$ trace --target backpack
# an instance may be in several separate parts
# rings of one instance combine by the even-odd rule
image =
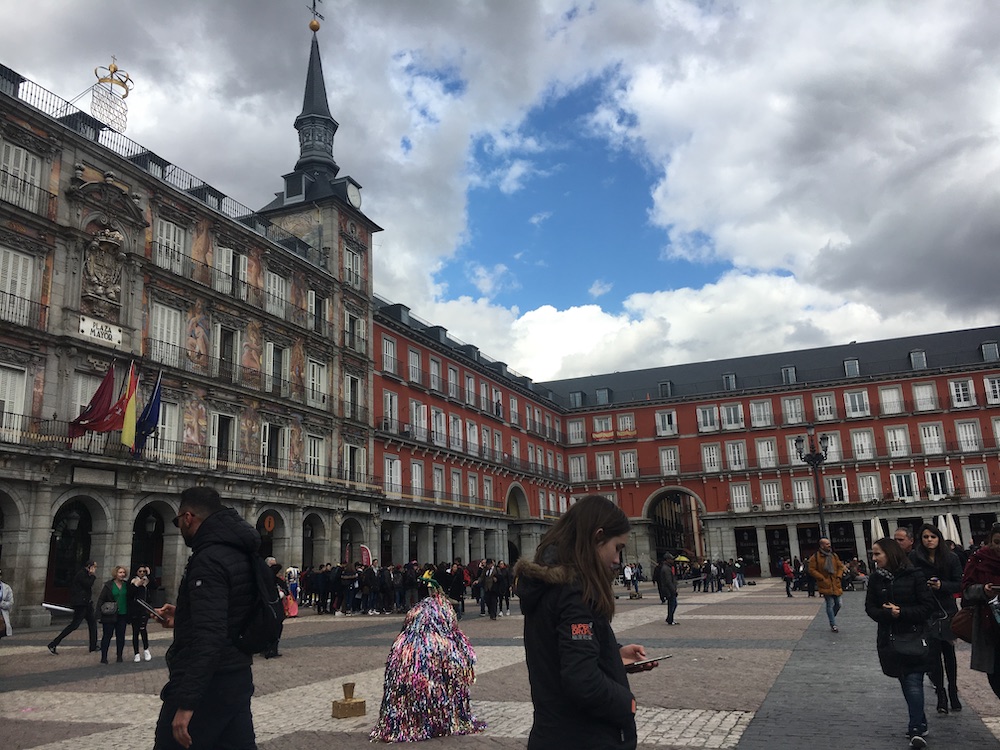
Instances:
[[[278,641],[282,623],[285,618],[285,612],[274,574],[261,557],[253,554],[250,558],[251,571],[254,581],[254,595],[249,614],[234,641],[237,648],[242,652],[250,655],[262,653],[272,648]]]

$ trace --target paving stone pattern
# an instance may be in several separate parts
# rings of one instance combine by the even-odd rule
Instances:
[[[840,633],[830,633],[820,598],[785,597],[780,583],[765,582],[733,593],[682,592],[676,627],[664,624],[665,610],[652,590],[644,586],[642,599],[618,598],[614,627],[622,643],[643,643],[650,654],[672,654],[658,669],[630,677],[638,706],[637,725],[641,750],[696,748],[803,750],[816,745],[844,750],[905,747],[905,705],[897,682],[881,675],[874,649],[875,626],[863,613],[863,592],[845,594]],[[44,647],[56,629],[21,631],[0,641],[0,746],[5,750],[99,750],[149,747],[166,673],[162,657],[171,637],[169,631],[151,630],[153,662],[132,663],[128,637],[125,664],[99,665],[96,654],[87,654],[84,631],[73,634],[53,657]],[[304,609],[300,617],[286,624],[282,659],[256,661],[253,709],[260,750],[370,748],[368,733],[378,714],[386,654],[402,623],[401,616],[317,616]],[[461,624],[478,652],[477,682],[472,691],[475,713],[489,725],[485,734],[427,740],[420,748],[511,750],[525,748],[532,717],[522,641],[522,620],[516,614],[492,622],[472,609]],[[946,716],[935,715],[933,694],[926,690],[931,746],[962,749],[1000,747],[1000,705],[982,674],[968,671],[968,646],[960,645],[960,685],[966,711]],[[355,695],[367,701],[367,716],[340,720],[330,718],[331,701],[341,696],[343,682],[355,682]]]

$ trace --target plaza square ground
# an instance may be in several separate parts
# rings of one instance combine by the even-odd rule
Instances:
[[[658,669],[629,678],[638,706],[639,748],[718,748],[800,750],[819,744],[846,750],[905,747],[906,709],[897,683],[881,674],[874,648],[875,626],[863,613],[864,592],[845,592],[839,634],[829,631],[821,598],[786,597],[781,583],[767,582],[731,593],[696,593],[682,589],[677,627],[664,624],[665,610],[651,588],[644,587],[642,600],[619,598],[614,627],[621,643],[642,642],[650,654],[672,654]],[[100,750],[150,747],[166,671],[163,658],[171,633],[151,626],[153,661],[132,663],[129,639],[125,663],[102,665],[87,651],[85,626],[66,640],[55,657],[44,648],[54,630],[23,630],[0,642],[0,745],[6,750]],[[369,748],[368,733],[377,717],[386,655],[401,626],[402,616],[318,616],[306,611],[286,624],[281,659],[255,661],[253,709],[259,748]],[[511,618],[481,618],[473,601],[462,624],[478,655],[477,682],[472,691],[474,712],[489,725],[485,734],[425,741],[426,748],[525,748],[532,714],[522,641],[522,621],[514,599]],[[1000,705],[982,674],[968,671],[969,646],[959,644],[959,683],[965,711],[942,716],[934,713],[933,691],[926,689],[931,747],[970,748],[1000,747]],[[331,701],[341,697],[343,682],[355,682],[355,696],[367,700],[367,716],[348,719],[331,719]]]

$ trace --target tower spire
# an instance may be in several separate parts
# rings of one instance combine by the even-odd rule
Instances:
[[[316,32],[319,28],[319,23],[314,16],[309,25],[313,33],[302,110],[295,121],[294,126],[299,133],[300,149],[300,156],[294,168],[296,172],[301,171],[320,171],[331,172],[334,177],[340,169],[333,157],[333,144],[336,131],[339,126],[330,113]]]

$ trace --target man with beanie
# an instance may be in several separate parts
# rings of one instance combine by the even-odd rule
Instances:
[[[173,522],[192,551],[180,583],[176,605],[168,604],[158,610],[165,627],[174,629],[174,639],[165,656],[170,678],[161,692],[162,708],[156,725],[154,750],[229,748],[233,750],[257,750],[249,701],[254,691],[251,666],[253,657],[239,650],[233,642],[256,601],[256,580],[250,557],[258,553],[261,535],[234,510],[223,506],[218,492],[210,487],[194,487],[182,491],[179,511]]]

